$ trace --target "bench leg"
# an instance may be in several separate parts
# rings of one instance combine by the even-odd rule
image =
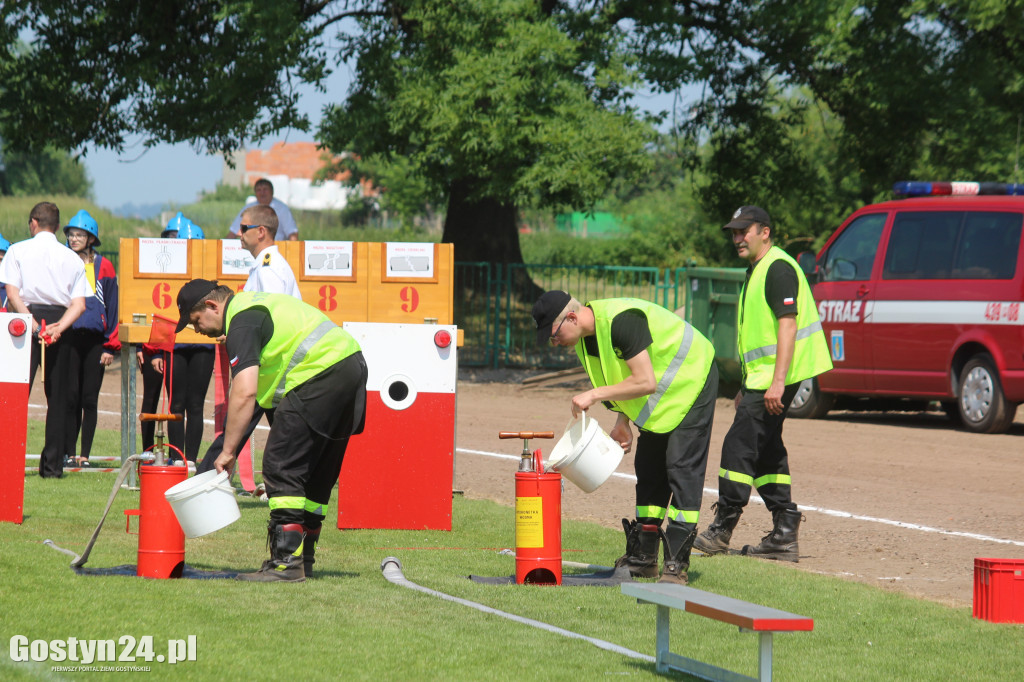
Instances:
[[[772,632],[759,632],[759,680],[762,682],[771,682],[772,678]]]
[[[670,610],[667,606],[657,605],[656,636],[656,670],[663,673],[669,671],[669,666],[666,661],[667,656],[670,651],[669,634],[670,636]]]

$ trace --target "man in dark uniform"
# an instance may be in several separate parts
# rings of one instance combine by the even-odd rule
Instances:
[[[92,297],[82,260],[70,249],[58,242],[55,234],[60,225],[59,208],[51,202],[39,202],[30,212],[29,227],[32,238],[12,245],[0,265],[0,281],[6,284],[8,311],[33,315],[33,334],[45,342],[45,353],[41,352],[39,343],[33,342],[30,376],[31,385],[40,362],[44,363],[44,390],[47,400],[45,444],[41,454],[39,472],[43,478],[58,478],[62,476],[68,430],[75,426],[74,409],[78,392],[78,380],[71,367],[71,344],[63,338],[86,308],[86,298]],[[46,331],[41,330],[45,320]]]
[[[723,230],[730,234],[739,256],[750,263],[738,306],[738,346],[743,372],[743,385],[735,400],[736,412],[732,427],[723,441],[716,516],[710,527],[697,537],[694,547],[708,555],[727,552],[732,533],[754,486],[773,516],[774,528],[757,546],[743,546],[742,554],[798,562],[798,530],[802,516],[792,499],[788,454],[781,438],[785,414],[801,382],[833,367],[811,291],[797,263],[773,242],[774,230],[767,212],[756,206],[739,207]]]
[[[198,333],[214,338],[226,335],[225,343],[232,375],[224,433],[223,449],[214,464],[218,471],[232,471],[256,404],[265,410],[272,426],[263,455],[263,476],[270,507],[269,538],[271,557],[258,572],[239,575],[241,580],[299,582],[311,575],[316,545],[332,489],[338,478],[349,436],[361,432],[365,415],[367,369],[357,341],[315,308],[284,294],[242,292],[235,295],[230,287],[199,278],[184,285],[178,294],[179,332],[191,323]]]
[[[572,397],[573,416],[599,402],[618,412],[618,420],[609,435],[629,453],[633,440],[631,422],[640,430],[634,462],[637,479],[635,521],[622,520],[626,538],[626,553],[616,561],[616,567],[627,567],[632,575],[658,578],[657,558],[660,538],[665,546],[660,582],[687,584],[691,546],[696,535],[718,384],[712,344],[698,331],[669,310],[648,301],[627,298],[595,300],[585,306],[564,291],[548,291],[533,306],[538,343],[573,347],[595,388]],[[666,532],[659,529],[666,517],[668,521]]]

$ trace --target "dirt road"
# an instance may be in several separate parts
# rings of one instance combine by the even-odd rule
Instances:
[[[807,518],[800,529],[800,569],[837,576],[954,605],[971,605],[974,557],[1024,558],[1024,413],[1024,409],[1007,435],[978,435],[952,429],[940,414],[836,413],[821,421],[787,420],[784,437],[790,453],[794,498]],[[497,439],[500,430],[554,430],[559,436],[568,421],[572,386],[524,388],[518,374],[505,383],[459,379],[455,486],[471,498],[484,498],[512,506],[514,461],[486,454],[518,455],[521,441]],[[619,518],[633,514],[632,459],[627,454],[614,477],[589,496],[568,482],[563,501],[563,516],[620,528]],[[715,501],[721,443],[734,415],[731,400],[718,400],[700,529],[711,521],[710,504]],[[765,507],[752,500],[733,535],[733,545],[756,544],[772,525]],[[120,371],[107,371],[100,403],[100,428],[119,429]],[[594,415],[607,432],[614,422],[613,414],[598,406]],[[45,404],[38,380],[29,403],[38,406]],[[44,410],[34,406],[29,417],[41,420]],[[535,441],[547,454],[551,441]],[[206,439],[212,439],[212,426],[207,426]],[[212,401],[206,415],[212,419]]]

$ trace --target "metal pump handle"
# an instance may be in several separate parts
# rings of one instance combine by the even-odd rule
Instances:
[[[181,414],[160,414],[140,413],[140,422],[166,422],[170,421],[177,422],[184,421],[184,416]]]
[[[529,431],[515,432],[507,432],[503,431],[498,434],[499,439],[526,439],[543,438],[550,439],[554,438],[554,433],[550,431],[544,432],[533,432]]]

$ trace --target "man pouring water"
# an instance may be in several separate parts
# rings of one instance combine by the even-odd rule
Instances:
[[[565,291],[548,291],[535,303],[532,314],[537,326],[537,343],[574,348],[594,388],[572,397],[572,412],[575,417],[600,401],[619,414],[610,435],[628,453],[633,447],[632,423],[638,430],[634,460],[637,479],[635,521],[622,520],[626,536],[626,552],[614,565],[627,567],[633,576],[658,577],[658,548],[663,538],[665,549],[660,582],[687,584],[690,552],[696,534],[718,385],[713,346],[702,334],[671,311],[650,302],[631,298],[594,300],[584,305]],[[660,526],[668,518],[665,532]]]

